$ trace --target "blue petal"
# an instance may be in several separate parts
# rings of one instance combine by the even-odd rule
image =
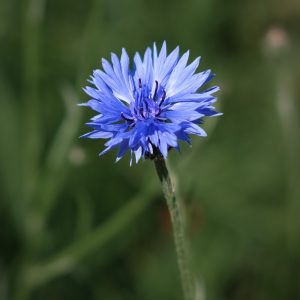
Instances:
[[[186,123],[182,124],[184,128],[184,132],[185,132],[189,134],[194,134],[200,136],[207,136],[206,132],[200,127],[197,125],[190,122],[188,123]]]
[[[121,63],[116,55],[117,54],[112,53],[111,56],[113,66],[106,60],[102,58],[102,65],[105,72],[98,70],[99,75],[111,90],[114,95],[119,99],[128,103],[135,101],[132,92],[132,79],[129,70],[129,58],[124,48],[121,56]]]
[[[104,144],[106,145],[104,146],[110,147],[114,147],[120,144],[123,140],[121,137],[117,136],[113,138],[112,138]]]
[[[77,104],[80,106],[86,106],[91,108],[96,111],[101,113],[102,112],[100,108],[101,106],[99,101],[97,100],[92,99],[85,103]]]
[[[166,86],[166,92],[168,97],[171,97],[177,94],[180,94],[184,86],[186,86],[190,81],[195,71],[198,66],[200,61],[200,57],[199,57],[193,61],[190,65],[186,67],[186,65],[188,57],[188,52],[180,59],[182,60],[183,58],[183,62],[179,61],[177,65],[172,72]]]
[[[221,116],[222,114],[222,113],[215,111],[211,108],[207,107],[205,108],[201,108],[201,107],[197,109],[197,111],[205,116]]]
[[[101,156],[113,149],[115,147],[107,147],[107,148],[103,150],[103,151],[99,153],[99,156]]]
[[[84,92],[90,96],[91,97],[95,99],[101,99],[102,93],[98,90],[88,86],[84,88],[83,87]]]
[[[103,124],[96,122],[89,122],[84,125],[86,125],[95,129],[104,131],[115,132],[121,132],[125,131],[128,127],[129,126],[125,123],[119,124]]]
[[[165,116],[170,120],[175,123],[180,123],[184,121],[193,121],[203,117],[203,114],[202,114],[195,110],[185,110],[187,111],[181,110],[169,110],[164,113],[164,117]]]
[[[79,137],[82,138],[90,138],[94,139],[103,138],[110,138],[114,135],[112,134],[114,133],[101,131],[95,130],[94,131],[87,133]]]
[[[191,139],[187,133],[186,133],[182,130],[180,131],[179,131],[175,133],[178,139],[179,139],[188,143],[189,144],[191,144]]]
[[[166,87],[167,97],[172,97],[176,96],[177,97],[196,92],[205,82],[209,76],[211,71],[210,70],[206,70],[206,71],[196,74],[193,75],[188,77],[175,87],[169,90]]]
[[[128,144],[128,140],[124,140],[120,143],[119,147],[119,151],[117,156],[116,161],[117,162],[123,157],[128,150],[129,149]]]
[[[153,83],[153,67],[152,56],[152,52],[150,48],[147,48],[144,55],[143,62],[138,52],[135,54],[134,59],[135,68],[134,81],[137,89],[139,84],[139,80],[141,80],[142,85],[144,85],[148,86],[151,90]]]
[[[159,83],[160,81],[162,85],[165,86],[167,82],[172,71],[176,65],[178,60],[179,52],[179,47],[177,47],[170,53],[172,54],[168,55],[163,66],[163,70],[161,70],[160,75]]]
[[[166,43],[164,42],[157,58],[157,52],[156,45],[154,45],[154,49],[153,68],[153,75],[155,81],[156,79],[160,85],[165,86],[167,82],[172,71],[176,65],[178,60],[179,51],[179,47],[176,47],[167,57],[166,52]]]
[[[169,146],[173,147],[177,147],[178,143],[177,142],[177,136],[175,134],[167,132],[163,132],[162,134],[165,140]]]
[[[149,132],[149,138],[153,145],[155,145],[157,148],[159,141],[159,139],[158,134],[156,130],[151,130],[151,132]]]
[[[215,97],[211,95],[219,90],[219,87],[215,86],[211,88],[202,92],[196,93],[189,93],[185,95],[173,96],[167,99],[166,99],[165,103],[182,102],[207,102],[211,103],[216,101],[216,99]]]
[[[162,134],[161,132],[158,132],[159,138],[159,148],[161,153],[165,159],[167,158],[168,150],[168,145],[166,141],[166,139]]]
[[[136,162],[137,164],[140,159],[142,155],[142,147],[140,147],[135,151],[134,151],[136,159]]]
[[[154,44],[153,49],[153,72],[154,80],[157,80],[160,84],[162,80],[161,75],[164,68],[164,63],[166,59],[167,53],[166,46],[166,42],[163,42],[163,44],[160,52],[158,56],[157,51],[157,49],[156,44]]]

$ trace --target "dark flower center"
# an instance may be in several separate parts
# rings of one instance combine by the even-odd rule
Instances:
[[[155,85],[154,89],[153,94],[151,89],[147,84],[143,85],[141,80],[139,77],[138,82],[138,88],[134,91],[135,101],[131,103],[129,107],[130,109],[130,114],[122,112],[121,116],[125,121],[129,122],[132,127],[134,126],[137,121],[144,121],[150,119],[155,119],[161,121],[165,121],[165,118],[160,117],[160,115],[163,110],[162,105],[166,97],[166,92],[163,87],[159,84],[157,80],[155,80]]]

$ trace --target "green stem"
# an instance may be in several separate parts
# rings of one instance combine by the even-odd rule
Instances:
[[[183,219],[179,205],[179,201],[176,198],[174,188],[172,184],[166,164],[164,158],[158,157],[154,159],[156,170],[162,185],[162,189],[167,202],[168,207],[173,227],[173,231],[178,262],[181,278],[184,295],[185,300],[195,300],[195,283],[190,268],[189,260],[188,249],[183,223]]]

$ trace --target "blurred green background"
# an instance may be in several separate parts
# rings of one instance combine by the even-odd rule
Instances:
[[[201,282],[202,300],[300,299],[300,165],[299,161],[300,51],[300,4],[298,0],[244,0],[181,0],[166,1],[115,0],[83,1],[59,0],[0,0],[0,112],[1,132],[0,167],[0,300],[52,299],[159,300],[182,298],[169,218],[152,161],[145,161],[130,168],[128,156],[115,165],[115,152],[99,158],[96,154],[104,148],[102,140],[81,140],[77,137],[89,130],[83,125],[94,113],[75,105],[88,99],[82,90],[92,69],[99,68],[101,57],[109,58],[110,50],[119,53],[124,46],[131,55],[136,51],[141,52],[155,41],[160,45],[166,39],[169,50],[180,44],[182,52],[191,48],[191,57],[203,56],[200,70],[211,68],[217,75],[213,83],[220,85],[218,109],[224,113],[223,117],[206,119],[204,126],[209,137],[194,139],[192,148],[184,146],[182,154],[170,153],[169,162],[177,176],[177,186],[185,205],[194,268]]]

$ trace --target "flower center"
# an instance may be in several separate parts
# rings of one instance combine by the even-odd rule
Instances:
[[[130,104],[130,114],[122,112],[121,117],[125,120],[130,123],[130,126],[134,126],[137,121],[143,121],[151,119],[153,120],[155,119],[161,121],[165,121],[165,118],[160,117],[162,110],[162,105],[166,97],[166,93],[163,87],[159,84],[157,80],[155,80],[155,84],[153,94],[151,87],[145,84],[143,85],[142,81],[139,77],[138,82],[138,88],[134,91],[135,101]]]

